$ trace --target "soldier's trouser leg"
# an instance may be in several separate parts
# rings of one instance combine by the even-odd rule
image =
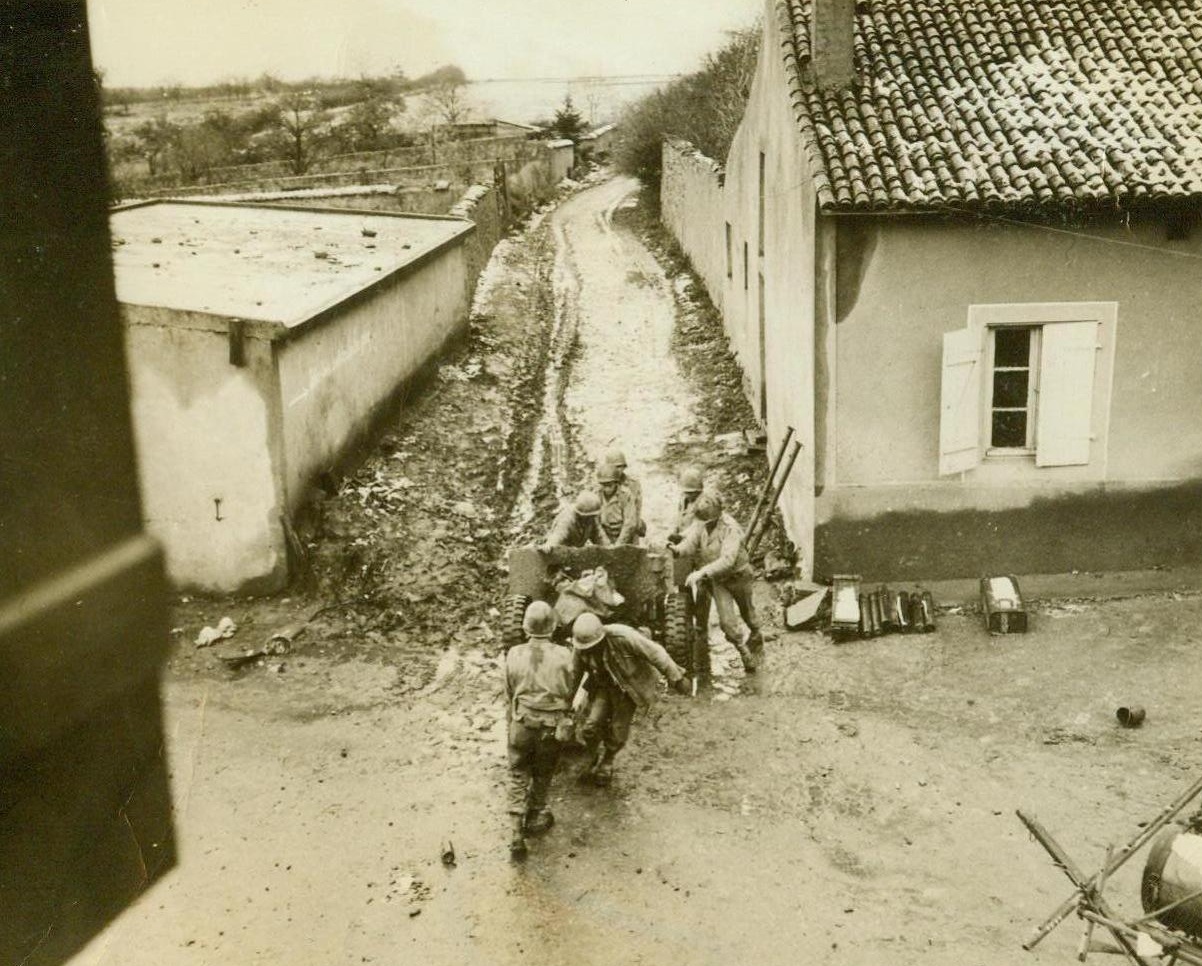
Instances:
[[[594,692],[588,716],[583,729],[586,743],[593,749],[599,744],[603,747],[605,757],[612,758],[627,742],[633,717],[636,707],[632,699],[619,689],[604,687]]]
[[[603,738],[610,714],[611,708],[608,688],[597,688],[591,693],[585,720],[581,728],[582,739],[591,753],[595,753]]]
[[[623,692],[617,691],[611,694],[611,711],[605,740],[606,756],[611,759],[628,741],[632,721],[636,710],[636,706],[633,700]]]
[[[532,757],[532,777],[526,803],[527,815],[545,810],[549,791],[558,763],[561,747],[554,728],[541,728]]]
[[[756,671],[757,662],[744,640],[742,621],[740,619],[740,607],[730,585],[714,582],[712,591],[719,618],[720,625],[726,638],[737,650],[746,671]],[[749,603],[750,585],[749,580],[747,588],[743,591],[746,595],[746,603]],[[753,627],[751,633],[756,636],[757,630]]]
[[[753,595],[754,582],[750,576],[744,576],[727,585],[741,618],[750,631],[746,644],[753,653],[761,651],[763,647],[763,640],[759,623],[754,604]]]
[[[509,783],[508,790],[508,813],[514,816],[524,816],[533,808],[543,808],[558,759],[559,747],[554,728],[527,724],[516,720],[510,722],[508,742]]]

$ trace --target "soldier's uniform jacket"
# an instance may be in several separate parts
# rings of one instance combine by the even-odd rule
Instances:
[[[739,524],[730,514],[722,512],[711,531],[704,521],[696,520],[690,525],[676,551],[678,557],[693,553],[695,561],[694,569],[703,575],[719,581],[752,576],[752,571],[747,552],[743,545],[743,532]]]
[[[505,682],[508,701],[507,718],[525,723],[556,727],[571,716],[572,701],[583,674],[583,664],[576,651],[548,641],[537,639],[513,646],[507,653],[505,660]]]
[[[590,544],[609,545],[610,541],[600,526],[598,517],[582,517],[577,515],[573,504],[569,503],[563,506],[558,513],[544,542],[552,546],[582,547]]]
[[[589,670],[591,684],[609,679],[640,708],[647,708],[657,696],[658,674],[662,674],[673,685],[683,677],[686,672],[673,661],[664,648],[631,627],[621,624],[605,624],[605,641],[581,653],[584,668]]]
[[[600,524],[612,543],[619,545],[631,544],[637,535],[639,521],[638,504],[633,490],[627,481],[618,485],[612,497],[607,498],[601,491],[602,508],[599,516]]]

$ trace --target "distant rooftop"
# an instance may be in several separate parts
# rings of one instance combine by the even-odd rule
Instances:
[[[164,201],[114,210],[110,216],[117,296],[121,303],[162,307],[295,326],[472,230],[470,224],[460,220],[371,213],[215,203]]]

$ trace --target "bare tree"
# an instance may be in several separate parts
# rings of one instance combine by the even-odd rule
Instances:
[[[313,95],[306,91],[291,91],[282,95],[276,103],[278,129],[285,143],[287,157],[294,174],[304,174],[312,163],[320,129],[326,120],[326,113],[319,108]]]
[[[173,145],[179,137],[181,129],[180,125],[170,122],[165,114],[141,124],[133,130],[132,135],[135,140],[136,150],[146,161],[149,174],[153,176],[158,174],[158,161]]]
[[[471,110],[466,94],[465,85],[459,82],[451,81],[438,84],[428,89],[423,95],[423,104],[425,112],[450,128],[462,121]]]

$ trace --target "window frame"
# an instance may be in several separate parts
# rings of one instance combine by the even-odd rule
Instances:
[[[1108,457],[1115,360],[1117,348],[1119,302],[1050,302],[969,304],[966,329],[975,333],[976,344],[982,348],[982,366],[986,350],[993,351],[987,329],[1007,325],[1046,327],[1055,323],[1089,321],[1097,322],[1098,354],[1095,361],[1094,392],[1092,399],[1091,461],[1082,465],[1038,466],[1035,452],[990,452],[984,412],[992,409],[992,399],[985,394],[992,386],[992,376],[981,380],[980,459],[977,465],[958,474],[966,482],[981,485],[1032,485],[1038,482],[1094,482],[1108,479]],[[1034,442],[1037,450],[1039,441],[1037,434]]]
[[[985,325],[984,373],[988,373],[988,381],[984,388],[985,397],[981,406],[982,420],[981,434],[983,458],[1035,458],[1038,444],[1037,431],[1042,334],[1044,323],[1013,322],[993,323]],[[1020,447],[1001,447],[992,445],[992,418],[995,411],[1002,410],[1018,411],[1018,407],[998,407],[993,405],[994,378],[998,370],[995,364],[996,354],[996,333],[1002,329],[1030,329],[1032,333],[1028,351],[1028,376],[1027,397],[1025,410],[1027,418],[1025,445]],[[1005,371],[1016,371],[1021,367],[1006,367]]]

